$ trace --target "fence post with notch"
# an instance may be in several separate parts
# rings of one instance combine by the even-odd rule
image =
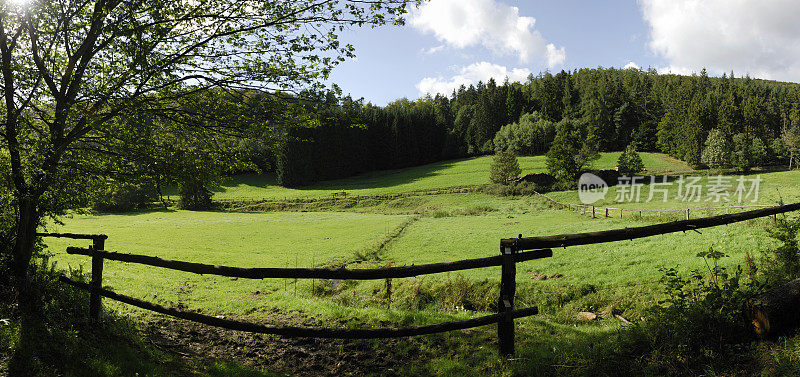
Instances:
[[[510,356],[514,354],[514,320],[511,313],[514,309],[514,299],[516,287],[516,283],[515,279],[516,275],[515,257],[518,247],[518,241],[522,236],[520,233],[519,237],[512,246],[501,246],[502,260],[501,271],[500,294],[498,305],[498,311],[501,315],[498,324],[498,335],[499,351],[502,356]]]
[[[101,307],[101,296],[99,292],[102,286],[103,256],[96,251],[104,250],[104,243],[107,236],[103,235],[100,235],[93,238],[92,248],[94,252],[92,256],[91,285],[89,310],[90,320],[97,322],[99,319]]]

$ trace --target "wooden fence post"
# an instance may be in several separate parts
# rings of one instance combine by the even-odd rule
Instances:
[[[89,312],[90,319],[96,323],[99,319],[101,307],[101,298],[99,291],[102,287],[102,280],[103,260],[102,256],[95,252],[92,257],[91,284]],[[92,249],[96,251],[99,250],[104,250],[105,236],[97,236],[93,241]]]
[[[514,299],[516,287],[515,277],[516,271],[514,256],[516,253],[517,245],[510,247],[501,247],[501,251],[503,258],[501,269],[500,295],[498,305],[498,313],[503,314],[498,322],[498,335],[499,351],[502,356],[512,356],[514,353],[514,320],[510,313],[514,310]],[[520,233],[519,238],[523,237]]]
[[[592,205],[592,217],[593,219],[596,218],[595,213],[595,207],[596,206]]]
[[[687,208],[686,211],[686,220],[689,220],[690,218],[690,209]]]

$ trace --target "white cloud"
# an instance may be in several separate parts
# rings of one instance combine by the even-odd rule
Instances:
[[[796,19],[800,11],[800,0],[735,0],[639,0],[644,18],[651,28],[649,46],[652,51],[666,59],[669,66],[658,70],[682,74],[700,71],[704,66],[711,72],[719,74],[733,70],[737,76],[748,74],[755,77],[800,82],[800,24]]]
[[[631,61],[629,61],[623,68],[623,69],[627,69],[632,68],[636,70],[638,70],[641,68],[635,62]]]
[[[446,47],[443,45],[438,45],[440,46],[436,46],[429,48],[422,48],[421,51],[423,54],[430,55],[434,54],[440,51]]]
[[[481,45],[498,54],[516,54],[521,62],[526,63],[534,59],[542,59],[551,68],[564,62],[566,55],[564,47],[557,48],[552,43],[548,44],[539,31],[534,29],[535,19],[531,17],[519,16],[519,8],[500,3],[494,0],[430,0],[419,7],[410,9],[409,24],[420,31],[433,33],[439,40],[457,48],[462,48]]]
[[[477,81],[487,82],[490,78],[494,78],[499,84],[503,82],[506,77],[511,81],[524,81],[532,72],[526,68],[516,68],[509,70],[504,66],[499,65],[486,62],[478,62],[465,67],[460,68],[459,73],[448,79],[441,77],[428,77],[424,78],[414,86],[419,90],[421,96],[427,94],[435,95],[437,93],[448,95],[454,90],[463,85],[467,86],[479,82]]]

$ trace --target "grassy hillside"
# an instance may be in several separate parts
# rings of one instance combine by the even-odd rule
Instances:
[[[285,188],[277,185],[273,175],[244,175],[231,177],[220,187],[215,190],[215,199],[220,200],[304,198],[329,196],[334,193],[346,192],[352,195],[372,195],[475,185],[487,183],[492,156],[439,162],[427,165],[397,170],[372,172],[345,179],[327,181],[299,188]],[[687,172],[692,170],[686,164],[663,154],[651,153],[642,153],[642,158],[649,173],[655,174],[662,173]],[[546,172],[545,156],[526,156],[518,158],[523,174],[541,172]],[[593,164],[596,169],[610,169],[615,166],[620,153],[602,153],[600,159]]]

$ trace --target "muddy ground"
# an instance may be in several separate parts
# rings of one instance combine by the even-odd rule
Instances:
[[[159,349],[175,355],[179,362],[172,367],[181,374],[189,376],[198,374],[197,361],[205,364],[234,361],[248,367],[300,376],[356,376],[371,375],[392,376],[401,375],[399,370],[410,365],[416,357],[415,347],[399,347],[402,340],[392,339],[367,340],[314,339],[310,338],[287,338],[270,335],[254,334],[218,328],[196,323],[168,318],[153,318],[144,325],[142,336]],[[306,323],[302,326],[326,326],[322,322],[318,323]]]

